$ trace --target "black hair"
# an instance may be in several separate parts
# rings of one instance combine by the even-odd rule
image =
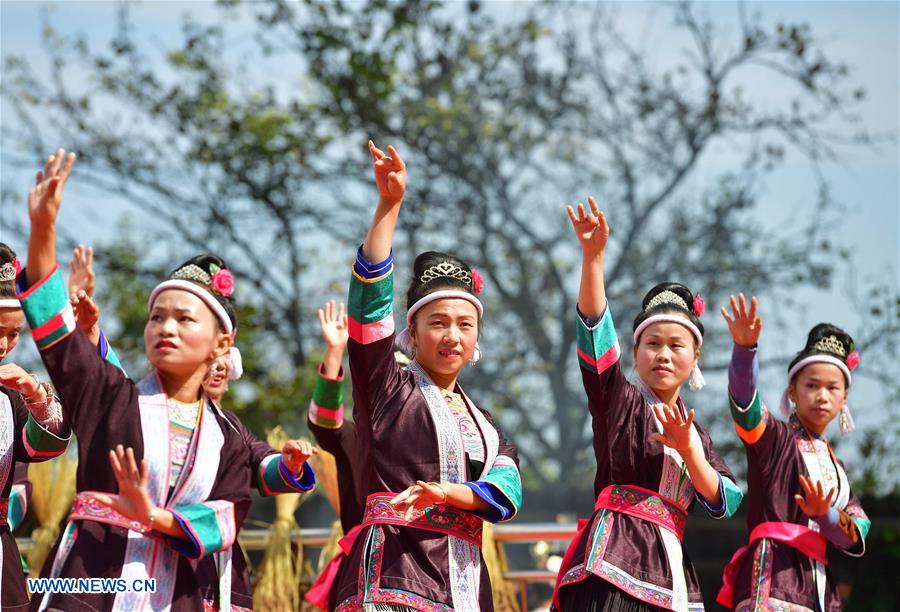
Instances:
[[[422,297],[439,290],[448,289],[462,290],[475,295],[472,278],[472,271],[468,264],[456,257],[446,253],[434,251],[427,251],[418,255],[414,262],[411,282],[407,292],[407,311]],[[447,275],[442,274],[435,268],[443,263],[447,270]],[[428,270],[432,271],[423,282],[422,278]]]
[[[5,281],[0,281],[0,299],[17,299],[17,295],[15,285],[15,279]],[[7,264],[11,264],[16,258],[16,254],[9,246],[4,243],[0,242],[0,266]]]
[[[810,330],[805,346],[791,361],[788,367],[788,372],[801,360],[814,355],[825,355],[839,359],[849,367],[848,358],[855,350],[855,344],[852,337],[841,328],[829,323],[819,323]],[[837,340],[836,346],[830,339]],[[845,375],[845,384],[849,383]]]
[[[660,314],[676,314],[686,317],[700,331],[701,337],[704,333],[704,327],[699,318],[694,311],[695,296],[687,286],[674,282],[664,282],[655,286],[647,292],[642,300],[642,308],[640,313],[634,318],[633,332],[649,317]],[[649,306],[657,296],[667,291],[678,297]],[[695,342],[701,340],[695,338]]]
[[[232,294],[227,296],[220,293],[213,288],[211,277],[220,270],[227,269],[225,262],[218,256],[211,254],[202,254],[191,258],[180,265],[170,274],[169,279],[175,279],[186,280],[202,287],[207,291],[222,305],[232,324],[233,328],[237,330],[238,320],[237,322],[236,304]],[[189,266],[195,266],[205,273],[209,280],[204,279],[186,272],[185,269]]]

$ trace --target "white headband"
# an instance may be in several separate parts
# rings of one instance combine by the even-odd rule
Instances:
[[[409,325],[411,325],[414,316],[417,311],[426,305],[436,300],[452,298],[463,299],[474,305],[480,318],[483,314],[483,306],[476,296],[466,291],[458,290],[440,290],[428,294],[419,299],[409,308],[406,318]]]
[[[156,286],[151,293],[148,300],[148,311],[152,310],[153,304],[160,293],[169,289],[176,289],[186,291],[193,294],[198,297],[214,312],[225,331],[230,335],[234,335],[234,327],[229,316],[224,308],[209,291],[193,282],[176,279],[169,279]]]
[[[8,298],[6,299],[0,299],[0,309],[5,308],[12,308],[21,309],[21,304],[19,300],[14,298]]]
[[[682,316],[676,315],[658,314],[649,317],[642,322],[635,330],[633,336],[633,341],[636,345],[641,334],[646,328],[655,323],[662,322],[676,323],[685,327],[691,331],[697,342],[698,348],[702,347],[702,335],[697,327],[688,319]]]
[[[799,360],[789,371],[787,377],[789,385],[792,379],[800,370],[808,365],[815,363],[826,363],[835,365],[842,371],[846,378],[848,389],[852,380],[851,374],[847,365],[840,359],[829,355],[815,354]]]

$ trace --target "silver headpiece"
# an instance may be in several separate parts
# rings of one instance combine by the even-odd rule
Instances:
[[[847,355],[846,351],[842,343],[833,335],[832,335],[819,339],[813,346],[814,349],[821,352],[837,355],[843,358]]]
[[[180,268],[173,273],[170,278],[173,280],[186,280],[200,283],[208,287],[211,285],[211,279],[210,275],[197,265],[193,264],[189,264]]]
[[[448,262],[441,262],[426,269],[420,277],[420,282],[424,284],[432,280],[440,278],[450,278],[462,281],[471,287],[473,285],[471,274],[467,271],[460,267]]]
[[[690,312],[693,312],[688,306],[684,299],[674,292],[670,290],[664,290],[653,297],[644,309],[645,311],[662,304],[672,304]]]
[[[0,282],[6,282],[15,280],[16,276],[16,270],[14,266],[11,262],[7,262],[0,266]]]

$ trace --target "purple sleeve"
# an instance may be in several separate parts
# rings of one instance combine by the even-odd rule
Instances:
[[[729,393],[734,402],[743,408],[748,407],[753,400],[758,384],[759,366],[757,356],[757,347],[749,347],[734,345],[729,370]]]

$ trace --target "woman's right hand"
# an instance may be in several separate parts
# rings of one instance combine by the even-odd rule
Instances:
[[[322,335],[327,347],[343,351],[346,347],[349,339],[348,322],[348,317],[346,313],[345,306],[343,302],[338,305],[335,300],[331,300],[325,303],[324,308],[318,309],[318,314]]]
[[[610,232],[604,213],[600,211],[599,207],[594,197],[590,196],[588,200],[590,207],[590,212],[586,211],[582,202],[577,205],[577,213],[572,206],[567,206],[567,212],[572,223],[573,229],[580,242],[584,256],[589,257],[596,257],[603,253],[607,244]]]
[[[737,299],[733,295],[729,296],[732,310],[731,316],[725,306],[721,308],[721,313],[727,323],[735,345],[747,347],[753,347],[757,345],[761,330],[762,319],[757,316],[757,298],[753,296],[750,303],[750,307],[748,312],[745,296],[740,292]]]
[[[44,170],[37,173],[35,187],[29,192],[28,199],[29,215],[32,227],[45,227],[54,225],[61,205],[64,187],[73,166],[75,158],[75,153],[66,154],[61,147],[56,153],[49,156],[46,162]]]
[[[368,146],[373,159],[373,167],[376,185],[380,196],[380,204],[384,203],[392,207],[401,204],[405,193],[407,176],[405,164],[394,147],[390,145],[387,148],[387,154],[376,147],[373,141],[369,139]]]

